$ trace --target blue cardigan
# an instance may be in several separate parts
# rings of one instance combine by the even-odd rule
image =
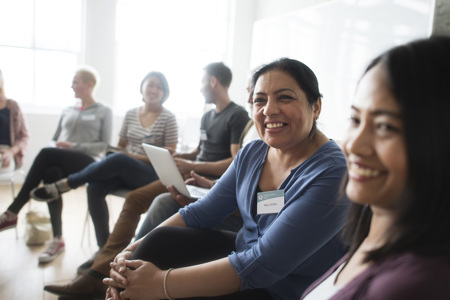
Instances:
[[[249,144],[239,152],[228,169],[207,195],[200,200],[180,210],[181,214],[188,227],[210,228],[222,221],[237,208],[241,213],[244,225],[237,235],[235,252],[231,253],[228,258],[230,263],[242,280],[241,290],[256,288],[264,288],[276,299],[298,299],[306,288],[310,284],[336,262],[344,253],[338,235],[343,226],[349,201],[337,201],[337,194],[343,176],[346,171],[345,159],[339,147],[333,140],[323,145],[309,158],[291,171],[290,175],[284,180],[279,189],[284,189],[285,204],[279,213],[256,215],[252,214],[252,209],[256,200],[257,186],[269,147],[259,139]]]

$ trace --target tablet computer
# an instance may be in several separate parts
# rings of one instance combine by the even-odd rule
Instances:
[[[192,185],[186,185],[182,176],[178,169],[174,160],[168,149],[163,148],[154,146],[146,143],[141,143],[149,159],[159,178],[163,185],[168,186],[172,185],[182,194],[188,197],[193,198],[201,198],[205,196],[209,189],[199,187]]]

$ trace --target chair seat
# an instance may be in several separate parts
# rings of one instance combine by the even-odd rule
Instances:
[[[16,170],[9,172],[0,172],[0,181],[14,182],[18,179],[17,178],[24,175],[24,171],[21,169],[16,169]]]
[[[90,227],[89,217],[90,219],[89,209],[87,209],[84,226],[83,229],[81,241],[81,246],[83,246],[83,242],[85,238],[85,233],[87,233],[87,237],[88,245],[90,246]],[[133,190],[123,189],[118,189],[108,194],[108,196],[113,196],[117,197],[126,198],[127,194]]]
[[[116,197],[121,197],[125,198],[127,195],[131,190],[125,189],[119,189],[117,190],[112,192],[108,195],[118,196]]]

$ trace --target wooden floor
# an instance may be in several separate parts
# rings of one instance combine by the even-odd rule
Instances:
[[[70,281],[76,274],[77,267],[91,257],[94,252],[98,250],[92,224],[89,219],[89,235],[82,236],[87,207],[85,187],[68,192],[64,195],[63,220],[63,235],[66,246],[65,251],[57,257],[54,261],[44,265],[38,264],[38,257],[41,252],[46,249],[46,245],[38,246],[27,246],[24,239],[26,225],[25,216],[29,209],[44,211],[48,214],[47,205],[33,200],[30,205],[26,205],[19,214],[18,227],[18,238],[14,229],[10,229],[0,233],[0,300],[56,300],[57,296],[43,291],[43,286],[50,283],[65,283]],[[110,196],[108,203],[110,210],[111,228],[121,210],[124,199]],[[0,185],[0,213],[4,212],[12,201],[10,185]],[[21,186],[16,185],[16,193]]]

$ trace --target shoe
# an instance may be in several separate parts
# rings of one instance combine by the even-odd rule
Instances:
[[[62,237],[55,237],[51,242],[49,246],[44,252],[39,255],[39,263],[47,263],[52,261],[65,249],[65,245],[64,241]]]
[[[17,226],[17,222],[18,218],[16,214],[16,216],[12,218],[11,214],[7,212],[4,212],[4,213],[0,215],[0,232],[8,229],[14,228]]]
[[[85,297],[70,297],[60,296],[59,295],[58,300],[104,300],[104,297],[99,298]]]
[[[42,187],[38,187],[31,190],[30,195],[32,198],[38,201],[45,202],[51,202],[61,197],[61,193],[58,189],[55,183],[51,183],[53,184],[46,184]]]
[[[92,255],[92,257],[82,264],[77,268],[77,273],[78,275],[87,274],[88,270],[89,271],[93,264],[96,258],[100,252],[101,251],[101,247],[99,250]]]
[[[98,297],[94,298],[90,297],[82,297],[84,296],[78,297],[70,297],[60,296],[59,295],[58,300],[104,300],[105,296],[103,295],[102,297]]]
[[[65,297],[102,298],[104,299],[107,290],[107,286],[103,284],[101,280],[95,278],[89,275],[85,274],[86,275],[79,275],[69,283],[65,285],[48,285],[44,286],[44,290],[51,293],[61,296]]]

